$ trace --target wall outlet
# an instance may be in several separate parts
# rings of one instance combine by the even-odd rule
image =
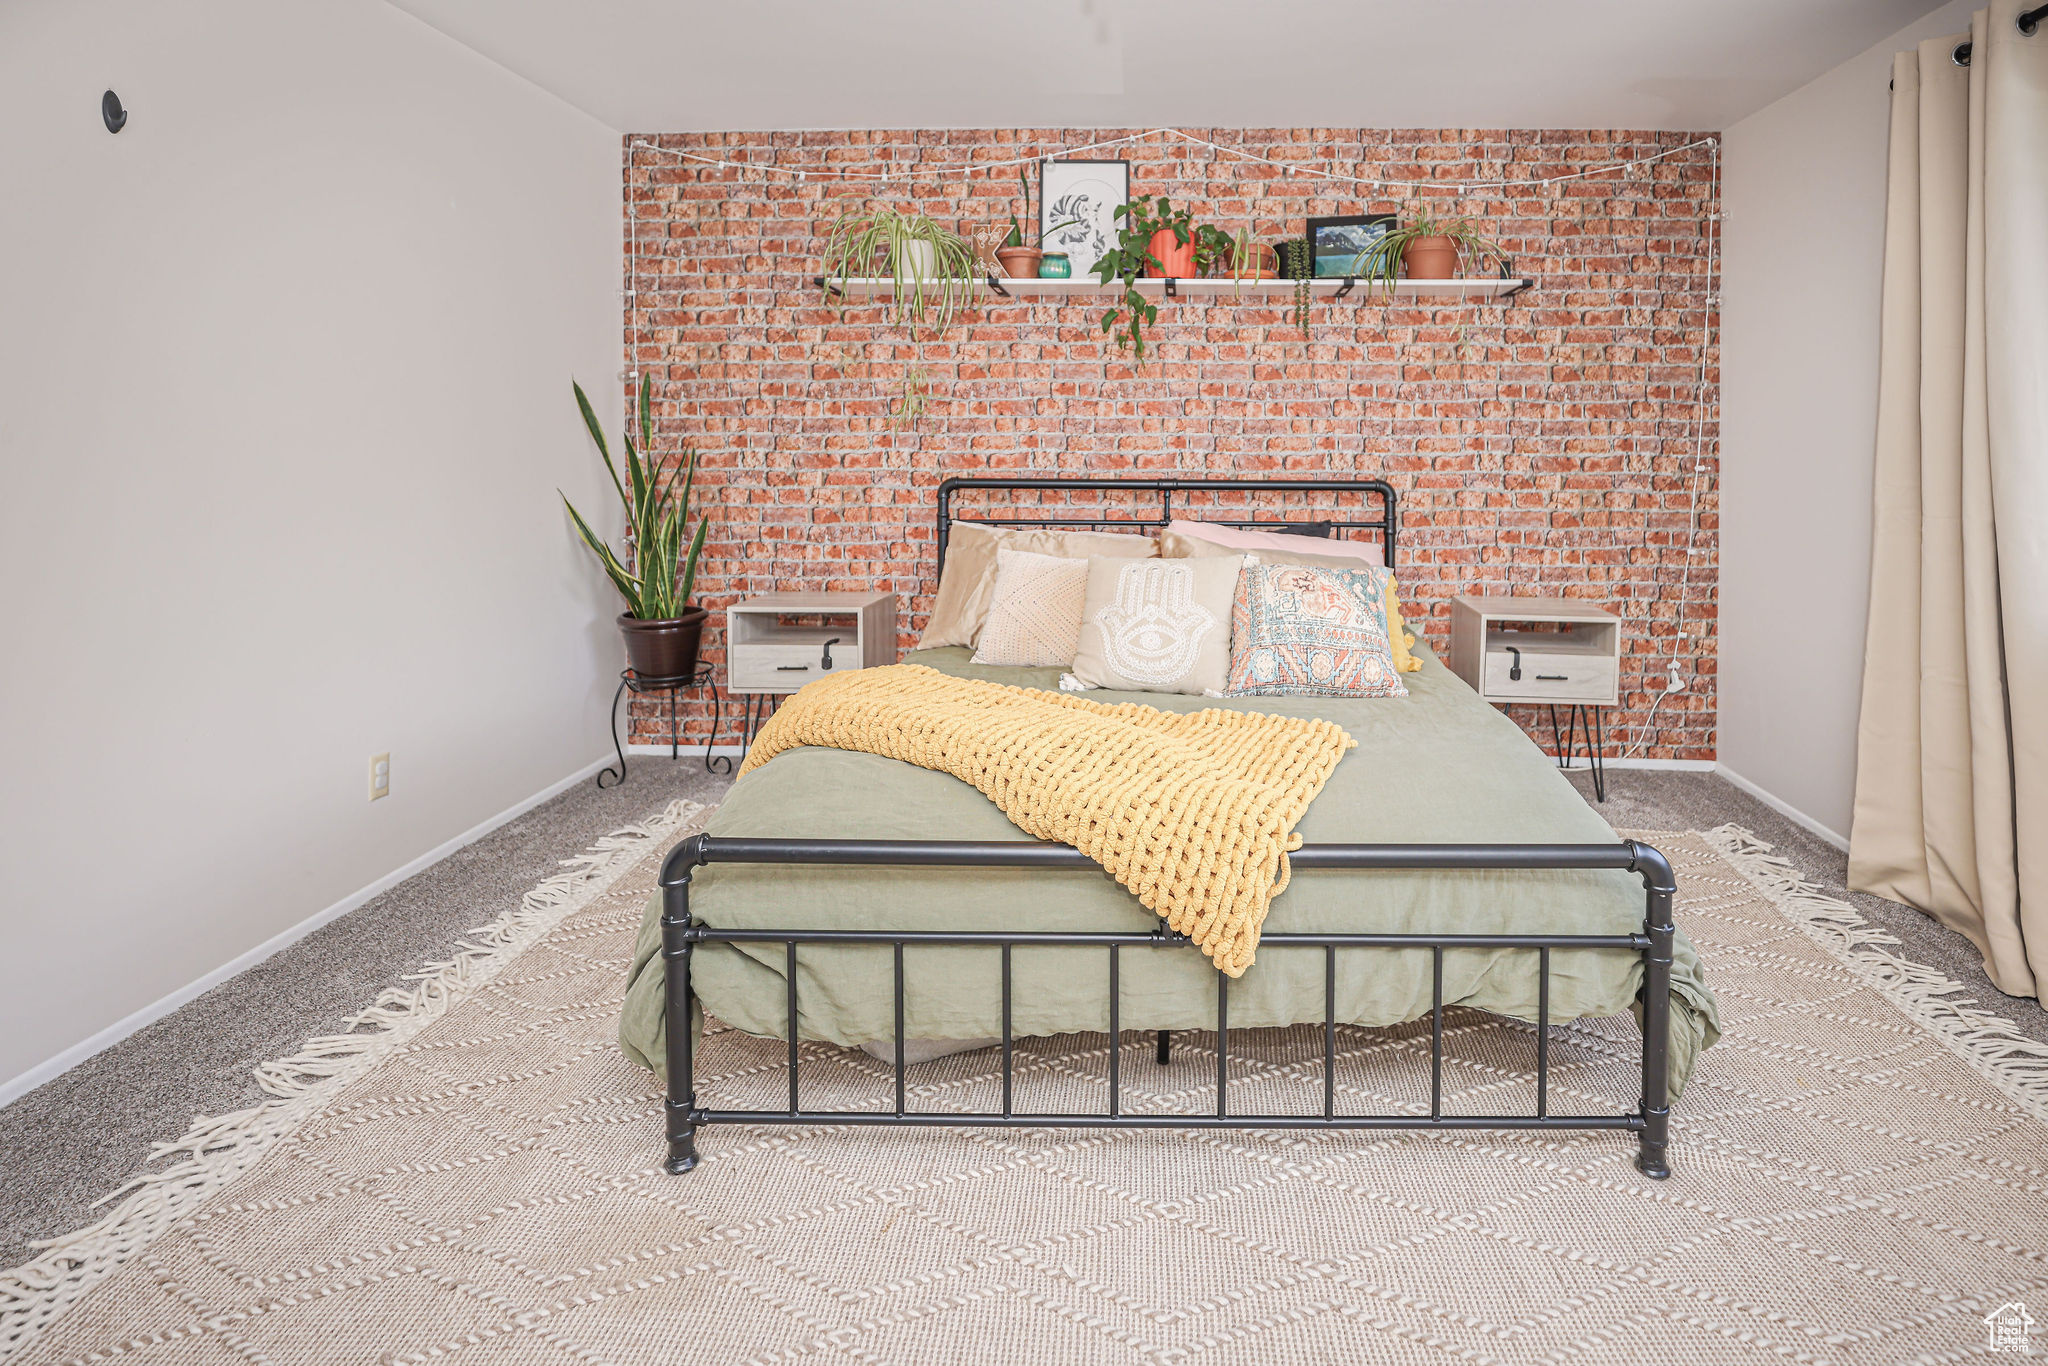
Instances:
[[[389,795],[390,785],[390,756],[388,752],[372,756],[370,760],[369,781],[369,799],[373,801]]]

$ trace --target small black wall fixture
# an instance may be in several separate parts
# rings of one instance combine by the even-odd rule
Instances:
[[[110,89],[103,94],[101,105],[103,119],[109,132],[116,134],[121,131],[128,119],[128,114],[116,93]]]

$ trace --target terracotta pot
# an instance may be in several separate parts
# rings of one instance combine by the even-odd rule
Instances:
[[[622,615],[616,618],[626,646],[630,668],[641,679],[688,677],[696,671],[702,627],[709,614],[704,608],[688,607],[679,618],[644,620]]]
[[[1272,247],[1262,243],[1250,243],[1248,253],[1251,259],[1249,269],[1237,270],[1236,252],[1233,248],[1228,266],[1222,273],[1226,275],[1240,275],[1244,278],[1262,279],[1279,278],[1279,261],[1277,253]]]
[[[996,249],[995,254],[1002,265],[1005,278],[1024,279],[1037,278],[1039,266],[1044,254],[1041,249],[1021,246],[1004,246]]]
[[[1148,243],[1148,252],[1163,264],[1163,269],[1147,264],[1144,273],[1147,277],[1156,278],[1167,276],[1191,278],[1197,275],[1194,240],[1181,243],[1172,229],[1162,229],[1152,235]]]
[[[1403,270],[1407,278],[1421,280],[1443,280],[1455,277],[1459,258],[1459,245],[1455,239],[1447,236],[1434,235],[1417,237],[1404,244],[1402,255]]]

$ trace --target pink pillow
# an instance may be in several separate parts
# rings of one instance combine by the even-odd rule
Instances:
[[[1265,550],[1355,560],[1374,566],[1384,566],[1383,548],[1376,542],[1314,538],[1282,533],[1264,532],[1196,521],[1173,520],[1166,531],[1235,550],[1248,551]]]

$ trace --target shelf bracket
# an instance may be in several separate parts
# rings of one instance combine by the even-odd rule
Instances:
[[[1013,297],[1002,285],[994,274],[990,273],[986,278],[989,288],[996,294],[1005,298]]]
[[[1179,297],[1176,278],[1169,275],[1164,277],[1164,297],[1172,298]]]
[[[828,283],[827,278],[822,275],[812,277],[814,287],[836,294],[844,294],[843,289],[837,284]]]
[[[1340,299],[1353,292],[1357,282],[1355,277],[1345,276],[1341,285],[1332,295],[1332,299]]]

